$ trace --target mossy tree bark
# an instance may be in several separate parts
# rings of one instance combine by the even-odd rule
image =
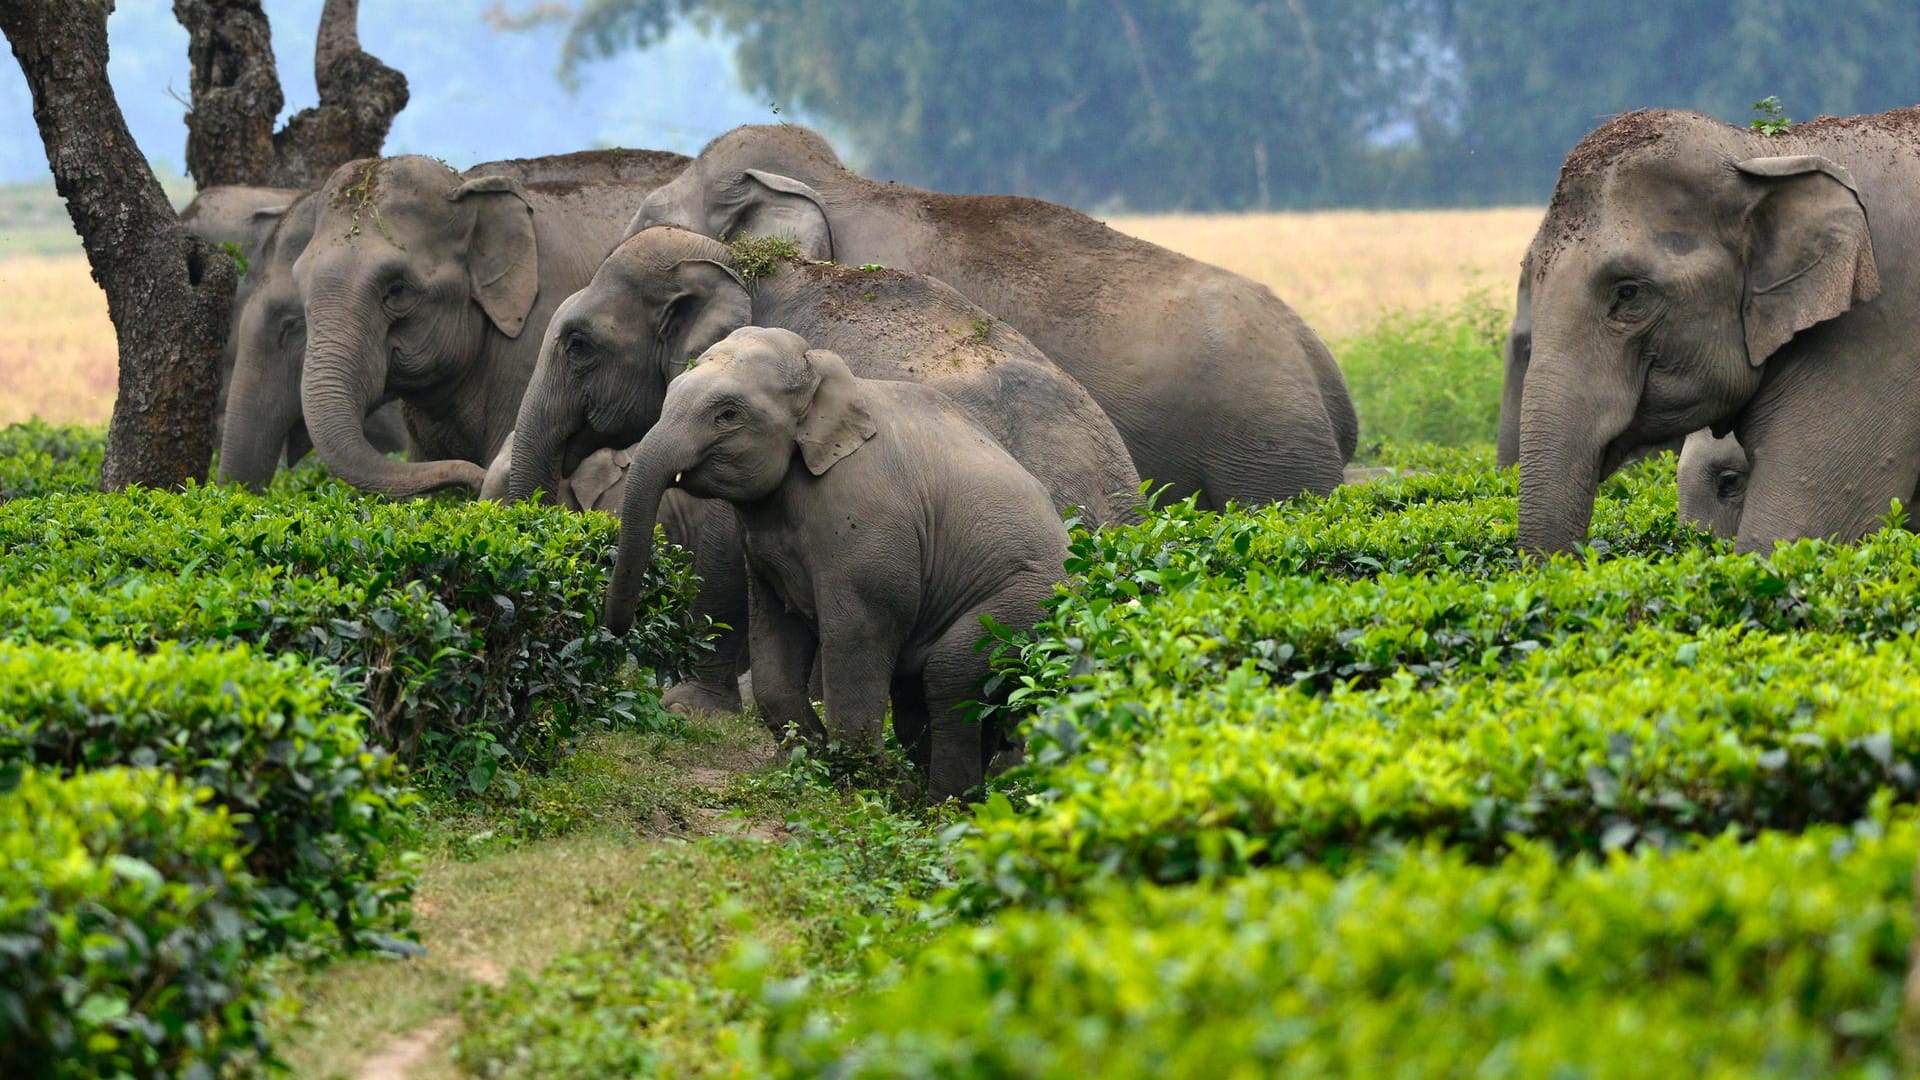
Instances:
[[[101,485],[111,491],[135,484],[169,488],[206,475],[210,461],[218,360],[227,330],[235,276],[232,261],[186,233],[127,126],[107,77],[109,0],[0,0],[0,24],[31,90],[34,116],[57,186],[82,241],[94,278],[106,294],[119,349],[118,395],[110,427]]]

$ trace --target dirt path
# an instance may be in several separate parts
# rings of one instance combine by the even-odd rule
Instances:
[[[624,913],[624,884],[661,839],[682,842],[692,835],[742,834],[777,843],[786,835],[777,821],[748,820],[722,809],[724,793],[741,774],[765,767],[772,756],[770,744],[750,735],[745,739],[711,739],[646,751],[627,750],[628,760],[649,759],[684,796],[673,824],[657,837],[646,827],[624,836],[567,836],[532,842],[468,862],[440,861],[424,873],[413,912],[428,955],[398,966],[389,961],[355,965],[342,984],[324,992],[321,1008],[328,1033],[312,1061],[294,1061],[297,1072],[362,1080],[421,1080],[459,1075],[450,1058],[460,1035],[459,1003],[471,985],[504,986],[510,970],[534,971]],[[543,917],[527,920],[528,905],[540,906]]]

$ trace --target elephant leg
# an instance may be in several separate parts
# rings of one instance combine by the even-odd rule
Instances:
[[[844,588],[822,589],[819,633],[821,672],[829,733],[855,755],[878,760],[884,748],[884,726],[900,640],[904,635],[896,632],[887,614],[857,600],[851,582]]]
[[[808,674],[819,646],[815,632],[806,620],[788,610],[764,580],[749,575],[749,633],[754,653],[759,661],[754,671],[754,695],[762,720],[777,738],[785,740],[790,728],[801,739],[821,747],[827,740],[827,734],[807,693]]]
[[[934,800],[963,797],[983,783],[989,758],[1000,748],[1000,740],[992,737],[968,711],[964,703],[977,700],[991,664],[987,653],[974,647],[985,632],[980,619],[984,615],[1017,630],[1032,627],[1043,601],[1053,593],[1053,581],[1045,575],[1024,573],[984,604],[959,617],[930,648],[922,675],[930,730],[929,793]]]
[[[897,673],[893,679],[890,690],[893,728],[896,739],[907,752],[909,758],[922,773],[930,769],[930,742],[927,737],[929,721],[924,680],[920,673]]]
[[[694,678],[672,687],[661,698],[668,711],[689,712],[738,713],[742,707],[737,678],[743,668],[748,636],[747,568],[736,515],[730,506],[716,503],[706,510],[694,554],[694,568],[702,583],[693,605],[694,615],[710,617],[716,626],[724,625],[713,639],[713,651],[703,654],[696,667]]]

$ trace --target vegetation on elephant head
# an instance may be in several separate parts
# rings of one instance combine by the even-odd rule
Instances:
[[[777,236],[743,236],[729,240],[727,245],[732,254],[732,265],[745,283],[751,284],[776,272],[784,262],[802,259],[802,254],[792,238]]]

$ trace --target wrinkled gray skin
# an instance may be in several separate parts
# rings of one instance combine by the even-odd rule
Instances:
[[[1716,537],[1731,540],[1737,538],[1750,468],[1746,452],[1733,435],[1718,437],[1704,429],[1688,436],[1680,453],[1678,471],[1680,521],[1708,530]]]
[[[1909,498],[1920,475],[1920,415],[1907,392],[1920,365],[1920,205],[1920,109],[1859,118],[1814,121],[1771,138],[1680,111],[1631,113],[1605,124],[1570,154],[1547,217],[1530,251],[1532,347],[1520,418],[1520,544],[1533,552],[1566,551],[1586,541],[1598,481],[1633,448],[1706,428],[1736,434],[1752,462],[1736,547],[1768,552],[1777,540],[1808,537],[1856,538],[1873,529],[1893,498]]]
[[[308,341],[300,383],[300,400],[316,449],[334,474],[363,489],[403,497],[451,486],[478,487],[512,424],[548,318],[559,301],[586,283],[646,194],[684,160],[675,155],[625,151],[615,166],[578,178],[521,180],[527,169],[476,169],[460,175],[428,157],[402,157],[347,163],[317,192],[313,238],[293,265],[293,283],[304,298]],[[370,408],[396,398],[406,403],[409,432],[421,461],[393,462],[368,443],[359,421]]]
[[[295,465],[312,447],[299,407],[298,388],[305,343],[304,300],[293,283],[292,266],[312,235],[315,205],[312,193],[294,193],[289,201],[257,208],[251,216],[249,240],[242,246],[249,265],[235,296],[233,323],[225,356],[232,367],[223,386],[223,408],[231,408],[235,421],[222,427],[218,480],[264,488],[281,462]],[[364,421],[367,440],[384,454],[407,450],[408,442],[400,404],[394,401],[375,409]]]
[[[1082,385],[1114,421],[1142,477],[1171,487],[1172,499],[1199,492],[1201,506],[1217,507],[1230,498],[1248,506],[1335,488],[1356,443],[1357,425],[1342,374],[1323,344],[1288,306],[1255,282],[1106,228],[1076,211],[1036,200],[997,196],[953,196],[869,180],[844,168],[825,139],[800,126],[741,127],[715,140],[683,174],[648,198],[632,228],[673,224],[718,238],[756,235],[793,237],[806,256],[852,266],[874,263],[935,276],[1015,328]]]
[[[947,396],[925,385],[857,378],[837,354],[813,348],[790,331],[750,327],[736,330],[669,386],[659,421],[639,444],[626,487],[624,521],[651,521],[662,494],[674,488],[732,504],[744,535],[753,601],[750,628],[755,697],[767,721],[779,729],[790,724],[815,743],[831,738],[867,756],[880,754],[889,700],[897,737],[927,768],[934,798],[961,797],[980,783],[992,746],[960,706],[979,695],[988,657],[975,649],[985,615],[1017,629],[1029,628],[1062,571],[1068,537],[1046,489]],[[625,528],[603,619],[617,633],[628,628],[651,552],[651,530]],[[815,714],[808,692],[809,671],[818,652],[827,725]]]
[[[654,426],[670,383],[695,357],[743,325],[783,328],[842,356],[858,377],[926,383],[946,393],[1048,489],[1056,510],[1082,506],[1084,519],[1097,527],[1130,517],[1139,481],[1118,431],[1086,391],[1018,333],[934,278],[890,270],[856,270],[785,259],[749,287],[736,270],[728,247],[694,232],[662,226],[631,236],[612,253],[586,288],[562,305],[549,325],[536,374],[522,402],[517,429],[540,437],[523,439],[508,495],[524,499],[539,489],[558,490],[560,471],[594,448],[629,445]],[[704,581],[698,610],[731,627],[745,627],[746,592],[737,545],[724,515],[716,515],[695,559]],[[709,711],[739,708],[735,677],[742,643],[738,632],[719,638],[695,679],[669,691],[668,704]]]
[[[1531,272],[1524,259],[1516,292],[1515,315],[1503,348],[1504,378],[1497,439],[1497,463],[1501,469],[1517,464],[1519,460],[1520,414],[1527,367],[1531,359],[1532,319],[1530,292]],[[1684,441],[1683,437],[1664,440],[1631,449],[1623,456],[1616,469],[1669,450],[1679,452]]]
[[[180,215],[187,230],[218,248],[232,243],[248,266],[236,285],[229,334],[220,362],[214,436],[216,444],[225,447],[226,417],[248,304],[258,292],[272,290],[274,278],[284,281],[293,257],[276,258],[277,236],[288,209],[303,195],[295,189],[240,186],[215,186],[200,190]],[[368,422],[369,439],[384,450],[404,449],[404,426],[397,406],[377,412]],[[283,425],[267,454],[276,460],[284,453],[290,464],[310,449],[303,424]],[[250,382],[242,388],[242,398],[251,401],[258,389]],[[285,396],[297,395],[297,366]],[[223,458],[220,479],[229,479]],[[251,406],[241,412],[252,414]]]

